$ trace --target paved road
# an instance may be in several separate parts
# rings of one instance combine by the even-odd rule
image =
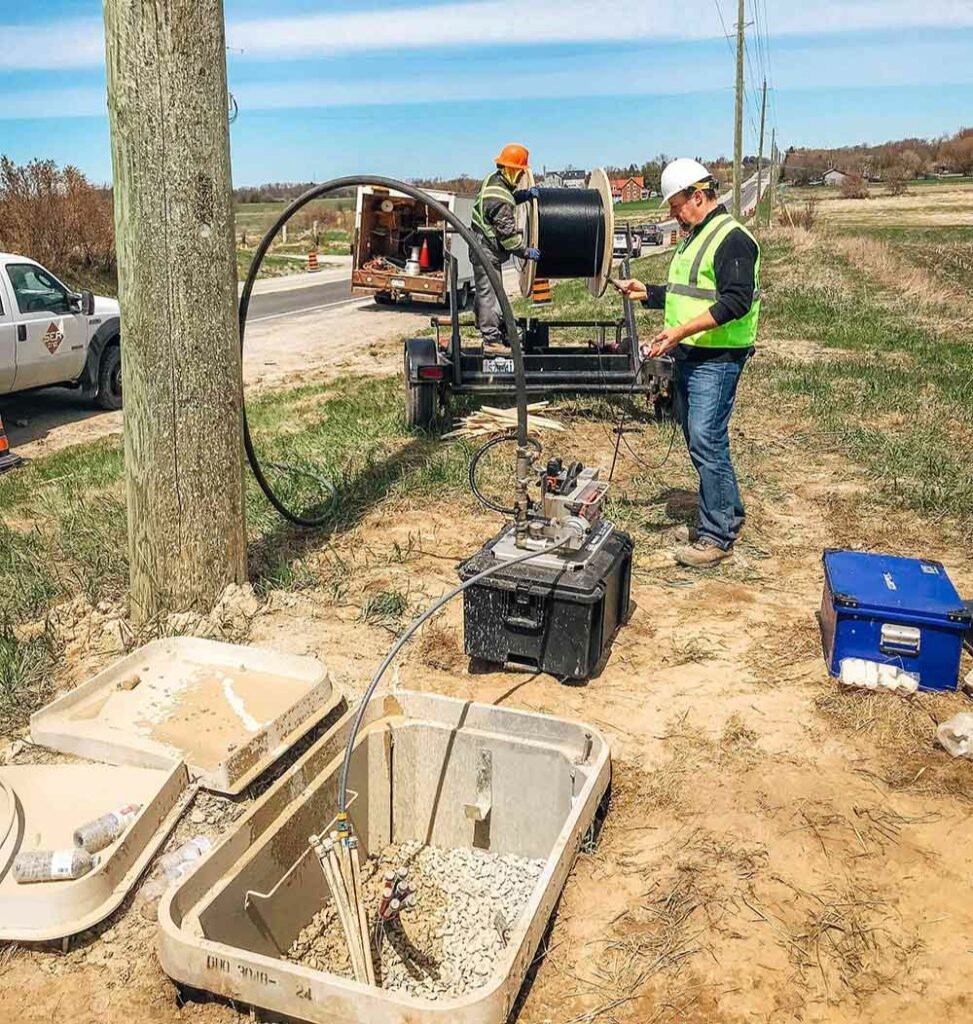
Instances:
[[[341,280],[325,280],[310,283],[304,287],[254,294],[251,298],[248,314],[248,324],[275,319],[301,312],[321,311],[348,304],[372,301],[366,297],[351,295],[350,273],[346,273]]]

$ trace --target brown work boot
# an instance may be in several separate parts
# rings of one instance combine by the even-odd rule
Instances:
[[[681,565],[694,568],[711,568],[732,557],[734,548],[724,550],[710,540],[703,538],[690,545],[677,548],[674,552],[675,561]]]

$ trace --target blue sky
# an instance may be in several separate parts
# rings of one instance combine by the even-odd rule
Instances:
[[[359,171],[407,177],[483,173],[499,145],[512,139],[530,146],[535,167],[639,162],[658,153],[715,156],[732,152],[733,59],[720,19],[732,30],[737,5],[731,0],[532,0],[331,0],[280,0],[272,7],[263,0],[225,0],[229,84],[241,111],[231,131],[235,183],[317,179]],[[833,146],[913,135],[934,136],[973,123],[973,0],[746,0],[749,21],[747,151],[756,152],[757,90],[765,73],[772,83],[770,119],[782,144]],[[0,151],[20,162],[39,156],[77,165],[99,182],[111,178],[100,0],[48,0],[42,5],[0,0]]]

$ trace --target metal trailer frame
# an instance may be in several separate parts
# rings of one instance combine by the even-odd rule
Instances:
[[[625,303],[625,315],[613,320],[560,320],[531,316],[518,318],[517,325],[523,347],[527,395],[534,397],[556,394],[645,394],[660,419],[672,414],[673,359],[668,356],[642,360],[633,303]],[[513,395],[517,391],[512,361],[507,355],[485,354],[481,345],[463,347],[460,328],[474,325],[473,318],[461,318],[454,274],[450,274],[450,316],[431,318],[436,337],[413,338],[405,340],[404,367],[407,418],[411,426],[432,427],[439,409],[446,407],[452,394],[473,394],[487,397]],[[598,333],[594,346],[551,345],[551,329],[589,327]],[[623,274],[629,276],[629,257],[622,260]]]

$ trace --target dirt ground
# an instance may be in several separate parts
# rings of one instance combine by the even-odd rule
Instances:
[[[672,527],[692,517],[692,475],[679,443],[666,467],[636,482],[626,461],[615,491],[646,525],[636,553],[632,617],[618,635],[603,674],[584,685],[565,685],[546,675],[483,670],[462,655],[462,606],[455,602],[408,648],[395,684],[585,720],[609,737],[614,766],[611,804],[599,846],[577,860],[515,1019],[520,1024],[818,1022],[967,1022],[973,1013],[964,966],[973,948],[971,764],[955,762],[933,744],[935,723],[971,704],[963,694],[899,696],[842,692],[824,671],[816,616],[822,589],[821,551],[841,546],[919,554],[944,561],[961,592],[973,592],[973,570],[961,538],[910,513],[877,503],[856,466],[808,442],[798,409],[755,403],[743,383],[733,438],[749,511],[746,532],[733,560],[711,576],[678,570],[668,554]],[[360,621],[363,596],[401,586],[418,609],[455,582],[453,566],[500,525],[472,503],[379,508],[348,535],[302,549],[304,563],[323,574],[339,555],[350,590],[336,599],[323,588],[272,593],[242,631],[249,642],[322,658],[353,692],[361,687],[390,643],[393,630]],[[156,961],[152,916],[130,898],[119,912],[65,953],[48,949],[0,948],[0,1021],[72,1024],[234,1024],[248,1019],[247,1011],[216,1001],[183,1001]],[[561,453],[604,463],[611,455],[604,424],[578,418]],[[215,836],[244,808],[202,797],[174,841],[204,830]],[[68,687],[110,658],[79,639],[59,684]],[[349,369],[377,356],[348,349]]]

